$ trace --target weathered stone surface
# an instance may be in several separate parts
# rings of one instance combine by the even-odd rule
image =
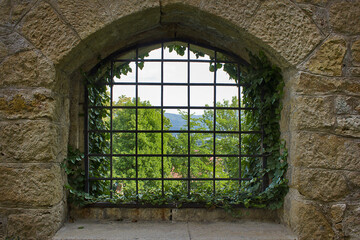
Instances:
[[[5,193],[0,195],[0,206],[7,207],[18,207],[25,206],[23,207],[51,206],[60,202],[63,198],[63,187],[64,181],[62,175],[62,170],[58,164],[2,164],[0,166],[0,176],[3,182],[12,184],[4,184],[0,185],[0,192]]]
[[[3,213],[8,215],[8,223],[7,221],[8,228],[7,232],[10,239],[15,239],[42,240],[46,240],[50,239],[61,226],[64,221],[65,217],[65,207],[63,203],[60,203],[55,206],[47,208],[35,209],[23,209],[19,208],[13,209],[0,208],[0,214]]]
[[[33,121],[9,122],[0,122],[0,158],[2,163],[7,162],[17,162],[21,163],[34,162],[58,162],[62,161],[67,149],[67,138],[68,136],[67,127],[63,127],[53,124],[48,121],[40,120],[36,121],[32,120]]]
[[[360,84],[358,80],[353,78],[335,78],[323,76],[319,76],[301,72],[295,79],[294,87],[295,91],[303,94],[312,95],[342,93],[354,95],[355,94],[360,95]]]
[[[325,240],[334,238],[334,233],[329,222],[327,220],[321,211],[318,210],[314,205],[299,201],[294,199],[291,201],[290,214],[292,217],[290,221],[290,225],[294,232],[298,234],[299,239],[323,239]]]
[[[351,49],[352,57],[352,65],[355,66],[360,66],[360,40],[356,40],[358,41],[355,41],[352,45]]]
[[[78,38],[72,30],[66,23],[61,20],[57,13],[53,10],[49,4],[41,0],[21,21],[21,23],[18,27],[21,32],[38,48],[55,63],[58,63],[61,58],[68,53],[79,42]]]
[[[346,210],[344,220],[343,219],[344,232],[346,236],[349,236],[349,239],[359,239],[360,235],[360,205],[359,203],[356,203],[348,205]]]
[[[350,76],[356,77],[360,77],[360,67],[349,67],[348,70]]]
[[[26,90],[2,89],[0,92],[0,119],[19,119],[23,118],[28,119],[45,118],[54,119],[57,110],[56,97],[50,90],[44,89],[30,90]]]
[[[360,188],[360,171],[349,171],[351,172],[346,172],[346,176],[349,181],[349,182],[352,186],[352,187],[356,188]],[[358,170],[360,168],[353,168]]]
[[[36,1],[32,0],[12,0],[12,7],[11,18],[11,22],[14,24],[21,20],[21,19],[30,9]]]
[[[100,3],[100,2],[95,0],[83,1],[63,0],[59,0],[61,1],[56,1],[56,5],[60,10],[65,17],[68,22],[73,26],[82,39],[84,39],[91,34],[110,22],[112,16],[106,10]]]
[[[338,116],[336,119],[337,124],[335,130],[336,133],[346,136],[360,137],[360,116],[358,115],[354,116]]]
[[[292,140],[290,156],[294,165],[310,168],[342,169],[351,170],[360,169],[359,152],[360,154],[360,140],[345,138],[334,135],[323,133],[299,132],[292,135]]]
[[[8,55],[12,55],[18,52],[23,51],[29,50],[33,48],[29,42],[19,34],[17,32],[13,32],[13,33],[6,35],[0,36],[0,41],[6,47],[7,53]],[[1,53],[0,55],[1,57]]]
[[[251,1],[251,0],[242,1],[232,0],[222,0],[218,1],[214,0],[177,0],[162,0],[161,8],[166,14],[178,12],[180,8],[184,5],[190,6],[214,15],[214,16],[221,17],[233,23],[240,28],[246,28],[248,24],[250,24],[251,17],[255,14],[255,10],[259,5],[260,1],[258,0]]]
[[[360,98],[358,97],[343,96],[339,96],[335,98],[335,110],[336,114],[341,115],[347,114],[348,115],[352,114],[353,115],[360,115]]]
[[[328,35],[330,32],[330,27],[328,23],[328,13],[326,8],[325,8],[310,4],[299,4],[299,8],[300,6],[306,13],[310,15],[313,20],[318,28],[321,30],[324,35]]]
[[[291,64],[295,65],[304,59],[306,55],[310,53],[321,40],[322,38],[320,31],[307,15],[299,9],[296,5],[289,1],[279,1],[271,0],[263,3],[255,16],[253,21],[249,29],[249,32],[280,53],[281,56]]]
[[[291,120],[291,128],[295,130],[296,129],[328,129],[334,126],[335,122],[335,117],[333,113],[333,97],[319,97],[297,96],[291,104],[292,113]]]
[[[360,1],[339,1],[341,2],[336,2],[331,5],[329,11],[329,17],[333,30],[341,33],[352,34],[360,34]]]
[[[304,3],[319,4],[325,4],[329,2],[329,0],[296,0],[297,3]]]
[[[9,23],[11,14],[11,0],[4,0],[0,2],[0,25],[4,25]]]
[[[8,50],[6,46],[3,42],[0,42],[0,63],[3,61],[8,54]]]
[[[342,65],[343,61],[346,51],[346,44],[345,40],[339,37],[331,37],[330,39],[326,40],[309,60],[306,65],[308,69],[314,73],[331,76],[342,76]]]
[[[331,215],[333,222],[337,223],[342,221],[344,213],[346,208],[346,204],[335,204],[331,206]]]
[[[127,15],[146,10],[151,9],[156,9],[160,11],[160,3],[163,4],[163,0],[128,0],[118,1],[108,0],[104,0],[103,3],[104,5],[111,14],[114,20],[116,20]]]
[[[53,88],[55,84],[55,69],[53,65],[49,60],[42,56],[38,52],[32,51],[28,51],[24,52],[20,52],[12,56],[7,57],[5,61],[0,64],[0,87],[10,86],[27,87],[25,86],[34,87],[40,87]]]
[[[302,168],[295,168],[293,175],[293,185],[300,193],[308,198],[315,200],[326,201],[326,202],[331,201],[342,199],[349,193],[345,177],[339,171],[331,170],[314,169]]]

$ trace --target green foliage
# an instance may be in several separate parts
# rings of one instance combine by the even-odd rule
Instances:
[[[242,134],[241,145],[238,136],[223,133],[214,140],[212,134],[191,134],[189,147],[187,132],[174,135],[164,133],[162,146],[160,133],[138,133],[138,154],[160,154],[162,148],[164,154],[186,154],[190,146],[191,153],[213,154],[213,140],[216,146],[217,154],[239,154],[239,147],[242,154],[265,154],[267,158],[267,168],[263,168],[262,158],[241,157],[242,178],[251,178],[251,181],[242,181],[241,185],[235,181],[226,181],[217,183],[216,195],[213,194],[212,182],[192,181],[190,194],[188,194],[186,181],[165,181],[164,194],[161,190],[161,182],[149,181],[139,181],[139,193],[136,194],[135,181],[115,181],[111,189],[108,181],[91,181],[90,195],[83,192],[84,176],[82,162],[83,156],[79,151],[69,148],[69,154],[64,167],[68,177],[69,201],[79,205],[99,201],[106,201],[114,203],[132,203],[160,205],[175,202],[179,207],[184,203],[203,203],[208,206],[221,206],[225,208],[239,204],[250,207],[275,209],[281,207],[284,197],[288,190],[285,174],[287,167],[287,152],[284,145],[280,140],[280,130],[279,125],[283,84],[280,69],[270,63],[261,51],[258,56],[250,54],[251,64],[241,73],[239,83],[247,85],[242,90],[241,107],[255,108],[255,111],[244,111],[241,116],[241,131],[253,130],[264,131],[264,139],[255,134]],[[187,178],[187,159],[174,157],[164,157],[162,164],[160,157],[143,158],[138,156],[138,177],[161,177],[161,163],[164,168],[164,177],[172,177],[176,174]],[[111,81],[109,68],[101,67],[98,73],[86,76],[89,101],[92,106],[110,106],[109,94],[105,84]],[[161,109],[138,109],[138,130],[161,130]],[[136,117],[135,109],[113,109],[113,130],[135,130]],[[238,111],[224,109],[216,112],[216,131],[239,131]],[[135,133],[114,133],[112,151],[116,154],[135,154]],[[216,178],[239,178],[239,167],[238,158],[225,157],[216,160]],[[213,159],[206,157],[195,157],[191,159],[191,177],[213,177]],[[89,111],[89,129],[110,130],[110,112],[106,109],[94,108]],[[110,150],[110,136],[107,132],[89,134],[89,153],[109,154]],[[135,177],[135,157],[130,157],[113,158],[114,177]],[[108,157],[90,157],[89,177],[108,177],[110,169]],[[191,123],[190,129],[206,130],[214,128],[214,110],[206,110],[201,117],[190,115]],[[222,69],[228,74],[230,79],[237,79],[237,65],[226,63],[216,65],[216,69]],[[115,67],[112,73],[119,78],[132,72],[128,62]],[[123,96],[113,101],[112,105],[121,106],[136,106],[136,100]],[[227,101],[215,103],[219,107],[236,107],[240,104],[238,98],[233,98],[231,102]],[[180,45],[170,45],[168,50],[184,55],[187,48]],[[261,189],[263,178],[269,178],[270,184],[265,190]],[[171,126],[170,120],[164,116],[164,130],[169,130]],[[138,100],[137,106],[150,106],[149,102]],[[206,55],[198,51],[193,51],[197,57]],[[210,63],[209,70],[215,72],[215,65]],[[187,113],[181,113],[184,120],[188,119]],[[139,62],[138,66],[142,68],[145,62]]]

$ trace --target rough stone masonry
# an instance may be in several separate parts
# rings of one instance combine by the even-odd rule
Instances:
[[[288,174],[290,190],[283,205],[281,220],[299,235],[299,239],[360,239],[360,0],[140,0],[0,0],[0,239],[12,238],[29,239],[50,239],[62,225],[68,213],[64,185],[66,179],[60,165],[66,155],[68,143],[81,149],[82,145],[82,95],[81,72],[89,70],[100,61],[115,51],[135,44],[171,37],[185,38],[209,44],[230,51],[248,59],[246,49],[256,52],[263,50],[271,60],[282,69],[286,82],[281,124],[282,137],[287,141],[289,167]]]

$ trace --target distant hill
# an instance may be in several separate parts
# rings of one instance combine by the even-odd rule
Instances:
[[[169,129],[172,130],[180,130],[180,128],[186,125],[187,120],[182,119],[182,116],[179,114],[169,113],[165,113],[164,116],[169,119],[172,125],[173,126]],[[200,115],[194,115],[193,118],[199,118],[202,116]]]

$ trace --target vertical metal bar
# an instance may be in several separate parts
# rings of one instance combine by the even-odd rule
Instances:
[[[136,195],[138,200],[138,194],[139,190],[138,183],[138,98],[139,100],[138,93],[138,48],[136,48],[136,60],[135,65],[136,63],[135,78],[135,107],[136,105],[135,112],[136,116],[135,117],[135,161],[136,179]]]
[[[239,108],[238,112],[239,130],[239,180],[239,191],[241,190],[241,186],[242,170],[241,162],[242,144],[242,136],[241,132],[242,128],[241,124],[241,120],[242,114],[241,116],[242,99],[240,81],[240,68],[238,64],[237,67],[237,74],[238,92],[238,104]]]
[[[190,171],[191,165],[190,157],[191,149],[190,128],[190,89],[190,44],[188,43],[187,47],[188,47],[187,51],[188,57],[188,70],[187,74],[188,90],[188,117],[187,121],[188,125],[188,180],[188,197],[190,197],[191,185],[190,177],[191,175]]]
[[[215,134],[216,128],[216,113],[217,115],[216,108],[216,88],[217,76],[216,78],[217,68],[217,51],[215,51],[214,56],[214,61],[215,59],[214,65],[215,63],[214,72],[214,110],[213,114],[214,113],[213,131],[213,180],[213,194],[215,198],[216,190],[216,183],[215,179],[216,173],[216,132]]]
[[[113,110],[112,106],[113,102],[113,60],[111,63],[111,74],[110,93],[110,180],[110,198],[112,198],[113,181],[112,177],[113,178],[112,174],[113,168],[112,162],[113,160],[113,150],[112,152],[113,146],[113,120],[112,122],[113,114]]]
[[[262,158],[262,165],[263,169],[266,169],[267,165],[267,159],[265,149],[266,149],[266,145],[264,142],[265,135],[264,126],[263,122],[261,122],[261,137],[262,153],[263,157]],[[269,174],[265,173],[262,180],[263,180],[262,185],[262,191],[265,191],[269,183],[268,175]],[[262,89],[261,96],[261,100],[263,103],[264,99],[264,93]]]
[[[88,157],[89,151],[89,135],[88,116],[89,112],[88,105],[88,84],[86,80],[85,87],[84,112],[85,110],[84,118],[84,129],[85,127],[84,134],[84,158],[85,178],[85,189],[84,189],[86,193],[89,193],[89,161]]]
[[[162,181],[161,186],[162,194],[164,197],[164,155],[164,127],[163,129],[164,121],[164,110],[163,106],[164,102],[164,88],[163,84],[164,82],[163,76],[164,68],[163,70],[164,64],[164,45],[162,41],[161,46],[161,177]]]

